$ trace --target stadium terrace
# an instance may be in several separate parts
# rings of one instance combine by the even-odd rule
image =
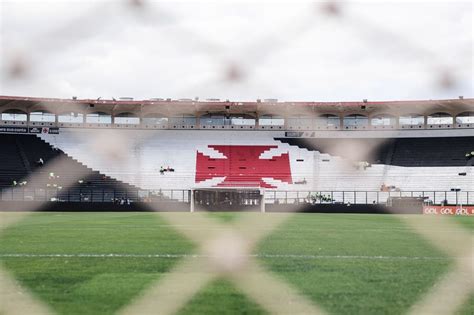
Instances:
[[[153,99],[139,102],[129,98],[114,100],[47,99],[2,96],[0,106],[0,314],[248,314],[472,314],[472,232],[474,212],[474,99],[385,102],[280,102],[273,100],[246,102]]]
[[[1,177],[2,203],[46,201],[50,210],[56,207],[78,209],[91,202],[97,203],[99,208],[127,206],[132,208],[147,203],[157,203],[164,212],[172,205],[174,210],[193,211],[197,209],[240,209],[266,211],[283,211],[295,205],[304,205],[307,211],[386,211],[385,207],[397,207],[397,211],[438,212],[441,206],[453,206],[448,212],[471,211],[474,203],[472,163],[474,116],[474,99],[459,98],[446,100],[331,102],[283,102],[273,99],[242,102],[190,99],[165,99],[135,100],[131,98],[107,99],[64,99],[0,96],[0,129],[3,149]],[[58,170],[49,162],[63,158],[65,166]],[[26,179],[34,175],[34,181]]]

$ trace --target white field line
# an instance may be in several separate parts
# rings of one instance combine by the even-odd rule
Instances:
[[[213,257],[209,255],[191,254],[128,254],[112,253],[108,254],[90,253],[64,254],[41,254],[19,253],[16,254],[12,253],[8,253],[4,254],[0,254],[0,258],[204,258]],[[322,259],[344,259],[351,260],[349,259],[374,260],[449,260],[454,258],[447,257],[425,256],[375,256],[353,255],[310,255],[288,254],[252,254],[245,257],[258,258],[282,258],[315,260]]]
[[[68,227],[51,227],[47,226],[49,230],[58,232],[67,231],[103,231],[112,230],[116,231],[117,227],[86,227],[82,228]],[[349,231],[358,232],[362,231],[367,232],[382,233],[386,233],[387,231],[400,232],[411,232],[414,230],[407,228],[392,228],[382,229],[384,228],[376,229],[365,229],[346,229],[345,232]],[[184,227],[179,230],[188,231],[228,231],[228,228],[195,227]],[[159,227],[161,226],[153,227],[135,227],[119,226],[122,228],[133,229],[137,229],[141,231],[153,231],[160,232]],[[291,232],[297,233],[304,232],[314,232],[314,229],[286,229],[286,228],[280,232],[288,233]],[[340,229],[321,229],[320,232],[340,232]],[[170,228],[176,228],[176,226],[168,225],[170,226],[163,225],[161,227]],[[274,231],[271,229],[262,227],[260,230],[269,231]],[[445,230],[433,229],[433,231],[438,232],[442,232]]]
[[[147,225],[128,225],[120,225],[121,228],[148,230],[157,230],[157,228],[180,228],[186,230],[214,230],[218,231],[223,230],[228,230],[228,227],[213,227],[194,225],[187,225],[165,224],[155,225],[151,226]],[[65,226],[53,226],[51,225],[63,223],[61,222],[53,223],[42,225],[35,224],[34,226],[45,227],[56,231],[69,230],[76,230],[80,231],[87,230],[116,230],[118,226],[103,225],[78,227],[76,226],[71,227]],[[364,228],[363,231],[382,232],[386,232],[387,230],[391,230],[405,232],[414,230],[409,227],[383,227],[381,228]],[[296,228],[285,228],[283,232],[314,232],[314,229]],[[337,228],[326,228],[326,227],[319,230],[324,232],[337,231],[341,230]],[[431,228],[431,230],[440,232],[441,231],[452,231],[448,229]],[[349,229],[351,228],[345,230],[361,231],[362,228],[357,228]],[[262,227],[263,230],[271,230],[273,229]],[[228,226],[233,227],[232,222]],[[29,227],[29,225],[25,225],[25,227]]]

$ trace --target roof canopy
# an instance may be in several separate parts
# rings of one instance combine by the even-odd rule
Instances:
[[[437,112],[445,112],[454,115],[467,111],[474,111],[474,98],[464,99],[427,100],[390,101],[327,102],[279,102],[275,100],[247,102],[222,101],[218,100],[206,101],[160,99],[142,100],[67,99],[51,98],[44,98],[9,96],[0,96],[0,112],[10,109],[15,109],[27,112],[42,110],[54,113],[74,112],[85,113],[98,111],[114,115],[126,112],[141,115],[153,113],[169,116],[188,114],[199,116],[211,113],[237,114],[268,115],[300,116],[323,114],[359,114],[364,115],[418,113],[425,115]]]

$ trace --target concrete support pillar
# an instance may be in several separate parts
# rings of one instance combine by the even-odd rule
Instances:
[[[194,190],[191,190],[190,193],[190,211],[192,214],[195,210],[195,205]]]
[[[260,192],[260,211],[261,213],[265,213],[266,212],[265,205],[265,192],[266,191],[262,190]]]

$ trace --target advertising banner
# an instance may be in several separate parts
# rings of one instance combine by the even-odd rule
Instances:
[[[59,128],[55,127],[27,127],[7,126],[0,126],[0,133],[11,133],[24,134],[28,133],[33,134],[59,134]]]
[[[285,137],[289,137],[294,138],[302,137],[304,133],[305,132],[298,132],[288,131],[286,132],[285,133]]]
[[[307,138],[312,138],[316,137],[315,132],[308,131],[304,132],[296,131],[286,131],[285,133],[285,137],[294,138],[302,138],[300,137]]]
[[[28,133],[28,128],[26,127],[7,126],[6,126],[1,126],[0,129],[0,133]]]
[[[29,133],[38,134],[42,133],[42,128],[40,127],[30,127],[28,131]]]
[[[474,215],[474,206],[462,206],[462,210],[460,206],[424,206],[423,209],[423,214],[432,215]]]

